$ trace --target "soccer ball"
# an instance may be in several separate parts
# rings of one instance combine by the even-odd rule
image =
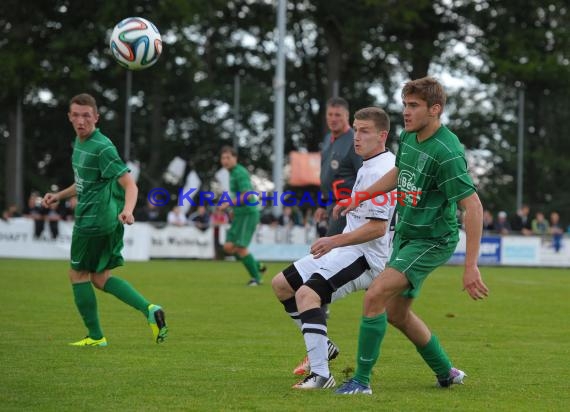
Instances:
[[[120,21],[114,28],[110,40],[110,48],[115,59],[121,66],[131,70],[141,70],[149,67],[155,64],[160,56],[162,51],[162,41],[161,36],[157,28],[152,22],[140,17],[130,17]]]

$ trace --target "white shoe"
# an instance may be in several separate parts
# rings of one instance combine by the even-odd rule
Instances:
[[[312,373],[306,377],[301,381],[291,387],[297,389],[325,389],[334,387],[336,383],[332,374],[327,378],[321,376],[314,373]]]

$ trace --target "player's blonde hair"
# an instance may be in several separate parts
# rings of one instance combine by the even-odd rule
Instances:
[[[354,115],[354,120],[372,120],[377,130],[381,131],[385,131],[389,132],[390,128],[390,119],[387,113],[383,109],[376,107],[368,107],[358,110]]]

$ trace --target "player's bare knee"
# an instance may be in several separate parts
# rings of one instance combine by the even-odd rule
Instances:
[[[295,294],[293,290],[287,281],[283,273],[281,272],[274,276],[271,282],[272,288],[276,296],[279,300],[283,300],[291,297]]]
[[[230,255],[234,253],[234,249],[235,249],[233,244],[224,244],[223,249],[226,254],[230,254]]]
[[[301,286],[295,294],[295,298],[297,302],[299,307],[314,306],[321,306],[321,298],[314,290],[309,287],[304,285],[305,286]]]

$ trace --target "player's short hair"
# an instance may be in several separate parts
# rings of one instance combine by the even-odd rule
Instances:
[[[328,99],[326,106],[329,107],[340,107],[344,108],[348,113],[349,111],[349,105],[347,101],[343,98],[341,97],[332,97]]]
[[[230,153],[232,156],[237,158],[238,154],[236,150],[231,146],[226,145],[222,147],[220,151],[220,155],[222,155],[226,153]]]
[[[83,106],[88,106],[92,108],[93,108],[95,113],[98,113],[98,110],[96,101],[94,97],[89,94],[85,93],[81,93],[71,98],[69,105],[71,107],[72,104],[75,104]]]
[[[428,107],[438,104],[440,105],[443,112],[447,97],[443,87],[435,78],[429,76],[407,82],[404,86],[402,92],[402,99],[411,94],[416,95],[427,102]]]
[[[354,120],[372,120],[377,130],[382,131],[390,131],[390,119],[387,113],[383,109],[376,107],[367,107],[359,110],[354,114]]]

